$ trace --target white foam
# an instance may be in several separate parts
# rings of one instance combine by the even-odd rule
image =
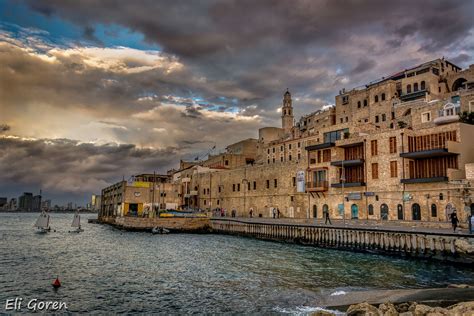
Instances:
[[[330,296],[335,296],[344,295],[348,293],[344,291],[343,291],[336,291],[332,293],[331,292]]]
[[[320,311],[330,312],[336,315],[343,315],[345,314],[339,311],[326,309],[321,307],[303,306],[298,306],[294,308],[285,308],[275,307],[274,310],[280,313],[286,314],[297,315],[308,315],[315,312]]]

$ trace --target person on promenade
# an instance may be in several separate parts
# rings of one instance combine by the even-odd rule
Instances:
[[[329,222],[330,225],[332,225],[329,214],[329,211],[326,211],[325,214],[325,224],[327,224]]]
[[[451,214],[450,216],[453,229],[453,231],[454,233],[456,229],[459,222],[459,220],[457,216],[455,209]]]
[[[249,217],[252,218],[253,216],[253,209],[251,208],[249,212]]]
[[[277,210],[277,218],[280,218],[280,211],[278,207]]]

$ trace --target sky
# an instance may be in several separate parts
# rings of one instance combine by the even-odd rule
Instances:
[[[215,153],[224,149],[227,145],[249,137],[258,138],[258,127],[281,125],[279,108],[286,88],[292,92],[295,118],[334,103],[334,98],[342,88],[350,89],[429,60],[444,56],[462,68],[474,63],[474,1],[388,1],[248,0],[170,1],[148,0],[126,1],[0,0],[0,196],[16,197],[25,191],[36,193],[41,189],[44,197],[60,205],[70,201],[84,205],[104,187],[134,174],[158,172],[163,173],[178,166],[180,159],[192,160],[216,146]]]

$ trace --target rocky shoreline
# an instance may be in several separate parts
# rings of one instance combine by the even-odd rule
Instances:
[[[339,315],[343,313],[347,315],[381,315],[394,316],[398,315],[409,316],[418,316],[427,315],[431,316],[444,315],[474,315],[474,288],[469,285],[451,285],[447,288],[427,289],[412,289],[377,291],[359,291],[351,292],[336,296],[328,297],[326,302],[322,305],[327,309],[313,313],[312,315]]]
[[[400,304],[385,303],[381,304],[377,307],[366,302],[350,306],[346,313],[349,316],[369,315],[398,316],[424,316],[459,315],[474,315],[474,301],[462,302],[445,308],[441,307],[435,307],[417,303],[416,302],[408,303],[398,303]],[[328,315],[332,313],[328,313],[326,314],[318,314],[321,315]]]

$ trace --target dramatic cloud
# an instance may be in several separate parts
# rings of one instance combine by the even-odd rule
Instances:
[[[120,180],[124,175],[127,179],[130,175],[145,172],[159,171],[164,172],[168,168],[174,167],[176,156],[182,154],[175,148],[167,148],[162,150],[138,148],[134,145],[128,144],[121,145],[113,144],[98,145],[65,139],[29,139],[14,137],[0,137],[0,191],[5,192],[11,191],[10,187],[12,183],[26,187],[35,188],[35,192],[41,188],[46,195],[55,198],[65,198],[69,195],[82,196],[92,193],[99,193],[100,189],[113,182]]]
[[[242,0],[176,1],[145,0],[139,1],[99,1],[23,0],[0,3],[0,111],[2,146],[8,146],[9,160],[19,154],[15,167],[25,171],[31,161],[20,156],[33,146],[36,150],[38,169],[32,169],[36,180],[30,180],[60,194],[68,190],[40,180],[54,160],[40,154],[60,149],[72,153],[67,158],[72,170],[80,170],[85,149],[113,157],[117,147],[126,152],[121,163],[108,170],[107,176],[96,177],[90,168],[81,171],[84,178],[72,179],[73,175],[50,172],[50,183],[68,183],[63,187],[78,188],[75,194],[91,193],[135,170],[165,169],[181,158],[189,158],[208,151],[215,143],[218,149],[243,138],[256,137],[258,127],[280,125],[279,108],[284,90],[290,88],[297,117],[334,103],[334,97],[341,88],[352,88],[428,60],[445,56],[463,68],[474,62],[474,1],[341,1],[337,0],[299,1]],[[9,172],[8,180],[18,190],[25,187],[26,178]],[[163,157],[144,161],[131,154],[148,150]]]

